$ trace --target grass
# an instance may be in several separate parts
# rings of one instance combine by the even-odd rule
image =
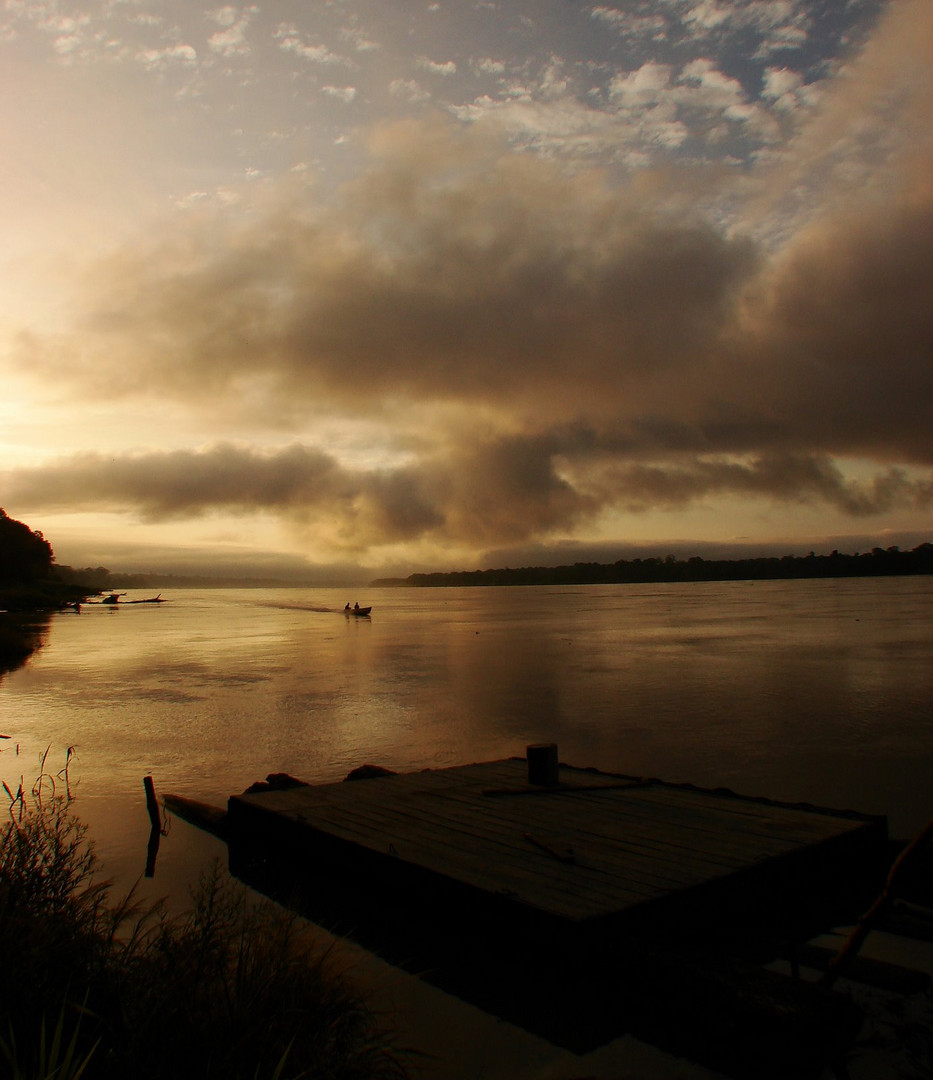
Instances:
[[[81,1017],[75,1022],[69,1038],[66,1032],[66,1010],[63,1006],[51,1034],[47,1034],[45,1016],[40,1019],[38,1050],[35,1060],[31,1062],[29,1054],[21,1054],[13,1025],[9,1023],[8,1038],[0,1037],[0,1055],[9,1069],[9,1080],[81,1080],[99,1044],[99,1038],[83,1055],[79,1048]]]
[[[236,1080],[401,1080],[407,1069],[362,995],[335,968],[301,921],[269,903],[250,904],[224,884],[218,867],[203,877],[194,892],[189,913],[169,920],[158,906],[143,910],[130,895],[114,903],[109,885],[97,879],[98,864],[84,828],[62,796],[39,802],[16,797],[0,834],[0,957],[4,958],[0,986],[0,1071],[19,1080],[88,1080],[186,1078]]]

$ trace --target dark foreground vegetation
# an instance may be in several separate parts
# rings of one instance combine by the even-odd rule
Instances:
[[[4,963],[0,988],[0,1075],[15,1080],[163,1080],[167,1077],[196,1080],[360,1080],[404,1077],[405,1069],[386,1041],[364,999],[337,973],[294,918],[272,906],[250,907],[220,884],[219,872],[202,879],[188,916],[169,921],[158,908],[142,911],[131,897],[112,903],[108,885],[95,880],[96,862],[81,825],[62,798],[24,810],[20,793],[0,834],[0,955]]]
[[[933,544],[925,543],[907,553],[896,547],[874,548],[869,552],[849,555],[834,551],[829,555],[767,557],[731,560],[706,560],[697,556],[682,561],[675,557],[621,560],[611,564],[583,563],[553,567],[505,568],[455,572],[415,573],[404,579],[390,578],[376,580],[370,585],[427,587],[456,586],[545,585],[616,584],[705,581],[765,580],[886,576],[933,573]]]

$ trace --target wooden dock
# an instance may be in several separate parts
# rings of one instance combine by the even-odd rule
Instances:
[[[829,910],[881,863],[886,847],[886,819],[773,801],[561,765],[554,785],[531,784],[525,758],[381,777],[360,782],[304,786],[233,796],[228,803],[228,824],[232,861],[283,858],[313,874],[345,874],[388,902],[392,896],[423,905],[439,918],[485,920],[568,953],[590,952],[655,934],[677,941],[708,941],[711,936],[785,939],[814,932],[813,919],[834,918]]]
[[[857,920],[876,896],[891,856],[885,818],[558,764],[556,746],[529,746],[527,757],[402,774],[364,767],[362,781],[309,785],[278,776],[228,800],[227,811],[168,795],[165,807],[227,841],[231,874],[339,935],[347,935],[385,959],[484,1010],[580,1054],[626,1032],[740,1080],[802,1080],[817,1077],[852,1044],[861,1014],[848,997],[766,968],[778,954],[804,960],[798,947],[825,930]]]

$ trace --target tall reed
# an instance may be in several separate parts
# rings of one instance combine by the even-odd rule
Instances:
[[[203,876],[193,893],[191,910],[182,918],[168,919],[160,906],[141,908],[132,893],[114,902],[109,884],[98,879],[98,864],[84,828],[63,796],[19,803],[0,833],[0,1063],[21,1080],[47,1080],[51,1048],[60,1058],[67,1050],[70,1073],[55,1072],[57,1079],[94,1080],[185,1078],[236,1080],[364,1080],[399,1080],[407,1075],[404,1062],[363,997],[336,969],[302,922],[267,901],[252,903],[225,883],[218,867]]]

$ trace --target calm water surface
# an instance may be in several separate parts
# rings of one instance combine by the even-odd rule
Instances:
[[[0,773],[8,783],[31,782],[47,747],[49,772],[61,769],[69,745],[78,752],[68,774],[109,873],[130,881],[141,871],[148,829],[141,778],[151,772],[159,789],[219,803],[269,772],[286,771],[312,781],[333,781],[366,761],[406,771],[521,754],[529,741],[557,741],[562,761],[787,799],[889,814],[894,835],[913,833],[933,811],[933,578],[548,588],[370,590],[357,598],[375,606],[371,620],[343,616],[347,593],[330,590],[174,590],[163,605],[91,606],[52,617],[44,646],[27,665],[0,681],[0,732],[11,736],[0,756]],[[159,853],[163,892],[218,845],[177,821]]]

